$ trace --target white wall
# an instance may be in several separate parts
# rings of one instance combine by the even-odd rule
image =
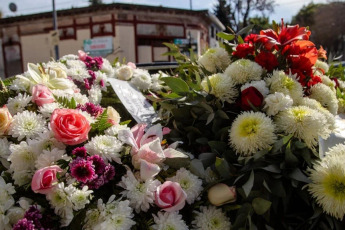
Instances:
[[[152,51],[151,46],[138,46],[138,62],[141,63],[151,63],[152,61]]]
[[[61,57],[68,54],[73,54],[77,55],[78,54],[78,50],[83,50],[83,41],[86,39],[90,39],[90,30],[88,29],[84,29],[80,30],[81,29],[77,30],[77,40],[72,39],[64,40],[60,41],[59,46],[59,53],[60,57]]]
[[[28,70],[27,69],[27,63],[31,62],[32,63],[46,62],[50,60],[50,57],[54,56],[53,55],[52,50],[49,43],[49,37],[48,39],[49,34],[41,34],[37,35],[23,36],[20,39],[21,41],[23,57],[24,71]]]

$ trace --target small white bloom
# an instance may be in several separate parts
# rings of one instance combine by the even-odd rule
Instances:
[[[102,72],[105,72],[108,77],[114,77],[115,71],[112,66],[110,62],[106,59],[104,58],[102,59],[103,61],[101,69]]]
[[[0,176],[0,195],[1,193],[0,200],[0,206],[1,206],[3,211],[5,211],[12,207],[13,206],[15,202],[13,197],[11,196],[16,192],[14,186],[10,183],[6,183],[4,179]]]
[[[121,164],[120,153],[123,149],[122,142],[117,139],[116,137],[112,136],[103,135],[101,136],[97,136],[93,137],[91,141],[84,146],[91,155],[95,155],[97,154],[110,161],[114,161]]]
[[[32,97],[28,95],[19,93],[16,97],[12,98],[9,98],[7,103],[6,105],[11,114],[14,115],[20,112],[22,112],[24,111],[26,106],[31,102]]]
[[[24,112],[16,114],[13,118],[12,122],[9,129],[9,134],[13,136],[11,137],[16,137],[19,141],[23,139],[24,137],[28,138],[32,138],[37,136],[41,133],[47,130],[46,125],[46,121],[42,116],[30,111],[24,111]]]
[[[215,47],[217,48],[211,48],[206,51],[203,55],[199,57],[198,61],[199,65],[203,66],[206,70],[212,73],[216,73],[218,69],[219,70],[221,71],[228,67],[229,63],[230,65],[230,60],[228,52],[223,48],[219,47]]]
[[[112,126],[111,127],[104,131],[105,135],[113,136],[117,136],[120,130],[128,130],[129,132],[130,128],[126,125],[121,125],[117,124]]]
[[[28,92],[30,88],[30,82],[26,80],[23,80],[26,78],[22,75],[17,75],[15,79],[11,84],[9,87],[10,90],[19,91],[26,91]],[[21,76],[22,77],[17,77],[17,76]]]
[[[115,70],[115,77],[121,80],[127,81],[131,79],[133,75],[133,70],[130,66],[124,65],[122,66],[121,66]]]
[[[62,150],[63,150],[67,147],[65,145],[56,139],[54,133],[51,131],[46,131],[46,132],[39,134],[39,136],[34,139],[28,139],[27,141],[29,146],[31,146],[35,152],[40,153],[44,150],[51,150],[55,148]]]
[[[70,69],[76,68],[81,69],[86,69],[86,66],[84,62],[80,60],[74,59],[69,59],[71,60],[66,60],[66,64],[68,68],[67,72]]]
[[[38,169],[40,169],[48,166],[57,165],[57,161],[60,160],[65,160],[67,161],[71,159],[67,154],[66,156],[66,151],[55,148],[51,150],[43,150],[43,153],[39,155],[35,163],[35,167]]]
[[[77,211],[85,208],[85,205],[90,203],[90,196],[93,192],[92,190],[88,190],[88,188],[89,187],[85,186],[81,189],[83,190],[78,189],[70,195],[70,199],[73,204],[73,209]]]
[[[83,115],[87,120],[90,124],[95,123],[96,122],[96,118],[91,115],[85,111],[83,111],[79,110],[79,113]]]
[[[9,148],[11,152],[11,154],[8,159],[12,162],[10,168],[15,172],[21,170],[29,170],[34,171],[35,169],[35,162],[40,152],[38,152],[34,151],[33,146],[28,145],[27,142],[22,141],[20,144],[11,144]]]
[[[101,102],[102,96],[102,92],[100,87],[96,85],[93,85],[89,91],[88,89],[88,93],[89,97],[88,98],[91,103],[95,104],[99,104]]]
[[[85,67],[75,66],[67,70],[67,75],[71,77],[74,80],[76,80],[83,83],[84,81],[84,79],[86,79],[90,77],[88,70]],[[73,61],[76,62],[76,61],[77,60]],[[84,64],[83,61],[82,63]]]
[[[327,63],[319,60],[318,59],[314,65],[314,66],[317,70],[318,68],[323,70],[325,74],[326,73],[327,73],[329,69],[329,67]]]
[[[157,216],[153,214],[154,222],[156,223],[151,227],[155,230],[187,230],[189,229],[185,222],[182,218],[182,215],[179,215],[178,212],[159,212],[158,211]]]
[[[325,75],[321,75],[322,84],[324,84],[329,87],[332,91],[336,91],[335,87],[336,85],[336,83],[327,76]]]
[[[322,106],[326,108],[334,115],[336,115],[338,110],[338,101],[336,95],[336,93],[332,91],[329,87],[321,83],[318,83],[310,88],[310,95],[309,97],[314,99],[320,102]]]
[[[10,166],[10,162],[9,164],[8,159],[10,155],[11,151],[9,149],[10,144],[7,139],[8,138],[0,138],[0,161],[4,167],[8,169]]]
[[[270,116],[274,116],[275,115],[281,111],[285,110],[285,109],[289,108],[293,105],[293,101],[289,95],[284,95],[284,94],[280,92],[276,92],[273,94],[269,94],[264,100],[265,105],[264,106],[263,110],[267,112],[265,113]]]
[[[122,176],[119,186],[126,189],[120,193],[125,196],[129,200],[131,208],[134,208],[137,213],[140,213],[140,211],[146,212],[150,207],[150,206],[154,201],[154,195],[158,187],[161,183],[157,180],[149,179],[145,181],[138,180],[130,170],[128,170],[126,175]]]
[[[163,87],[164,89],[164,81],[161,80],[161,78],[168,77],[170,76],[166,74],[161,71],[157,72],[159,73],[153,74],[151,75],[152,79],[152,83],[151,88],[153,91],[158,91],[162,89]]]
[[[42,115],[42,116],[46,118],[50,118],[52,113],[53,113],[54,110],[58,108],[62,108],[62,106],[58,103],[47,103],[49,104],[44,104],[44,105],[39,107],[39,111]]]
[[[196,216],[194,220],[192,221],[193,229],[196,230],[229,230],[231,225],[230,220],[221,210],[222,209],[218,209],[214,206],[211,206],[207,207],[204,206],[200,207],[201,212],[195,211]]]
[[[261,80],[261,76],[263,72],[263,71],[262,67],[255,62],[252,61],[248,59],[239,59],[233,63],[228,66],[225,71],[224,74],[232,79],[235,83],[236,84],[243,84],[252,81],[257,81]]]
[[[180,168],[176,173],[176,175],[172,177],[166,179],[167,181],[178,182],[181,186],[182,189],[186,192],[187,196],[186,200],[188,204],[192,204],[199,196],[203,189],[202,184],[202,180],[197,177],[197,176],[193,174],[188,170],[184,168]]]
[[[96,71],[98,72],[95,72],[96,78],[95,82],[93,83],[99,85],[101,89],[101,90],[106,91],[107,75],[104,73],[100,71]],[[102,86],[101,83],[101,82],[103,82]]]
[[[59,60],[62,61],[75,60],[79,60],[79,59],[78,55],[70,54],[62,56]]]
[[[147,70],[139,69],[135,69],[133,75],[132,80],[131,78],[131,83],[139,89],[142,90],[148,90],[150,87],[152,83],[152,80],[150,75],[148,71]]]
[[[249,83],[249,82],[241,86],[241,91],[242,91],[250,87],[254,87],[255,88],[261,93],[264,98],[269,94],[269,90],[266,86],[266,84],[264,80],[259,80],[261,81],[253,81]]]

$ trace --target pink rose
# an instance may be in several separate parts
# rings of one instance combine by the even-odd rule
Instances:
[[[6,134],[7,131],[12,121],[12,116],[9,111],[6,105],[5,105],[1,108],[0,109],[0,136]]]
[[[58,181],[56,176],[57,172],[61,172],[63,171],[59,166],[55,165],[51,166],[45,167],[36,171],[32,179],[31,186],[32,190],[36,193],[47,194],[51,191],[54,186],[54,184]]]
[[[91,128],[91,127],[87,119],[81,114],[80,114],[78,110],[70,109],[55,109],[51,117],[50,125],[56,139],[67,145],[76,145],[85,141],[88,139],[88,134]]]
[[[157,206],[161,208],[165,211],[170,212],[177,211],[181,209],[185,206],[185,201],[187,196],[186,194],[181,187],[179,183],[168,181],[167,181],[160,185],[157,189],[155,195],[155,202]]]
[[[44,85],[38,84],[39,85],[35,85],[32,89],[32,102],[36,103],[38,106],[42,106],[42,105],[54,102],[55,100],[52,93],[49,89],[49,88]]]
[[[78,54],[79,58],[81,61],[85,61],[87,56],[88,56],[84,51],[80,50],[78,50]]]

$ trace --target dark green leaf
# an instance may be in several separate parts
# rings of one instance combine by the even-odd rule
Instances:
[[[120,122],[120,125],[127,125],[132,121],[130,120],[125,120],[127,121]]]
[[[249,25],[245,27],[238,32],[237,31],[237,35],[240,35],[245,34],[245,35],[249,33],[250,31],[251,30],[252,30],[255,25],[254,24],[250,24],[252,25]]]
[[[224,152],[225,151],[227,147],[227,143],[219,141],[210,141],[209,140],[208,145],[211,147],[212,151],[220,154]]]
[[[97,117],[97,121],[92,124],[91,125],[92,129],[91,132],[95,132],[99,134],[103,134],[105,130],[111,127],[112,125],[112,124],[108,122],[107,110],[105,109],[101,115]]]
[[[233,40],[235,37],[235,35],[226,33],[224,32],[221,32],[217,33],[217,35],[218,37],[223,39],[229,41]]]
[[[285,162],[290,165],[297,165],[299,162],[297,157],[292,153],[290,143],[289,143],[286,148],[285,153]]]
[[[199,160],[201,160],[204,166],[204,168],[206,168],[210,166],[215,163],[217,155],[216,154],[211,152],[212,153],[201,153],[198,157]]]
[[[230,168],[228,164],[225,159],[221,158],[218,158],[217,156],[215,164],[216,169],[221,176],[225,179],[229,179],[231,177]]]
[[[271,206],[271,202],[259,197],[254,199],[253,198],[252,205],[254,210],[258,215],[262,215],[267,212],[270,208]]]
[[[299,168],[295,168],[293,171],[288,174],[289,177],[298,181],[304,182],[306,183],[310,183],[311,181]]]
[[[248,196],[252,189],[254,182],[254,171],[252,170],[248,180],[242,187],[246,196],[248,197]]]
[[[205,170],[201,160],[197,159],[193,159],[190,164],[190,166],[189,170],[194,174],[200,177],[200,178],[204,178],[205,176]]]
[[[187,83],[181,79],[179,78],[170,77],[166,77],[161,79],[163,81],[170,87],[173,92],[179,94],[183,93],[187,93],[189,92],[189,88]]]

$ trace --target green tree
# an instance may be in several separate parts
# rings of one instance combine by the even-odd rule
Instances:
[[[232,28],[233,27],[231,23],[232,19],[231,20],[232,12],[230,6],[227,2],[226,0],[218,0],[218,2],[214,7],[214,13],[216,16],[223,24],[227,29],[228,31],[228,28]]]
[[[95,6],[103,4],[103,1],[101,0],[89,0],[90,7],[91,6]]]
[[[292,24],[298,24],[302,26],[312,26],[314,23],[314,15],[317,9],[321,4],[315,4],[312,2],[307,5],[305,5],[301,8],[297,14],[298,15],[293,16],[292,20]]]

